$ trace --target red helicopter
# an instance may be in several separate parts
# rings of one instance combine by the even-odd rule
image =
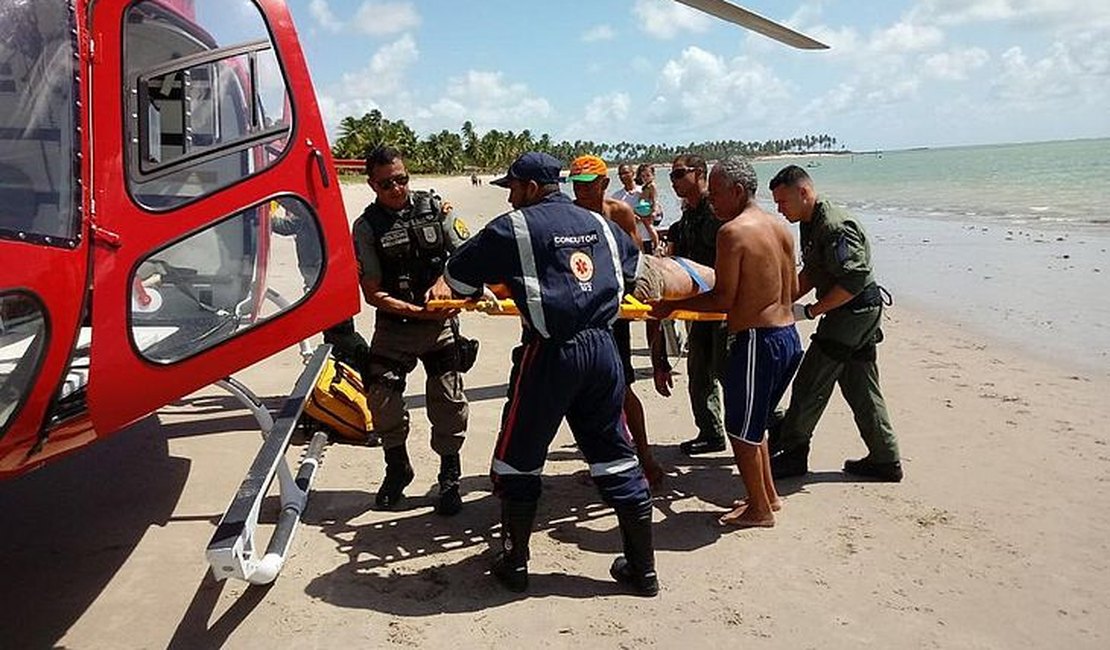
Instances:
[[[284,464],[284,453],[305,400],[328,354],[327,346],[304,351],[307,363],[276,418],[230,375],[358,313],[360,303],[349,229],[316,97],[288,8],[278,0],[0,0],[0,480],[15,477],[95,442],[201,387],[217,382],[250,406],[266,440],[209,545],[208,557],[217,578],[232,576],[263,584],[276,577],[303,506],[324,439],[316,436],[296,477]],[[721,0],[678,0],[798,47],[819,48],[822,44]],[[255,551],[252,535],[262,499],[275,475],[281,478],[283,515],[265,553]],[[301,273],[294,278],[274,272],[282,258]]]
[[[285,4],[272,0],[100,0],[96,2],[0,0],[0,333],[0,478],[11,478],[96,441],[198,388],[220,381],[255,408],[267,441],[255,464],[266,469],[249,491],[264,494],[327,350],[314,355],[275,422],[246,389],[224,378],[357,313],[360,304],[349,230],[309,72]],[[212,543],[224,550],[216,574],[247,577],[254,569],[229,559],[234,553],[251,560],[250,535],[243,533],[258,505],[237,498]],[[302,272],[297,278],[275,278],[273,260],[287,255]]]

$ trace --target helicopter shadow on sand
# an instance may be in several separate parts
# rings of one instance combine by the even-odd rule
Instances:
[[[0,492],[0,512],[4,513],[4,535],[0,535],[0,570],[6,578],[0,590],[0,609],[4,614],[0,646],[16,648],[54,647],[110,584],[151,526],[165,526],[177,520],[172,516],[190,473],[191,460],[171,455],[157,417],[150,415],[91,448],[4,484]]]
[[[343,565],[310,581],[305,593],[338,606],[412,616],[476,611],[527,597],[590,598],[623,593],[614,582],[558,572],[537,573],[534,565],[527,595],[509,593],[487,575],[495,550],[499,547],[499,500],[491,493],[488,478],[476,476],[461,481],[466,506],[458,516],[446,519],[433,513],[434,486],[425,494],[405,498],[399,511],[375,514],[364,523],[373,495],[357,490],[315,492],[305,514],[305,524],[319,528],[348,559]],[[583,472],[554,473],[554,464],[573,463],[586,466],[573,446],[551,451],[532,540],[547,535],[560,542],[577,546],[582,552],[615,555],[620,552],[620,537],[614,512],[601,501],[596,489]],[[704,508],[732,501],[736,485],[722,485],[733,479],[730,459],[723,458],[676,468],[654,500],[656,507],[655,542],[657,551],[692,550],[713,544],[725,531],[716,522],[717,513]]]

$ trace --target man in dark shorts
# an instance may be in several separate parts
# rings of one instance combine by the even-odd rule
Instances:
[[[572,184],[576,205],[601,214],[617,225],[639,246],[640,241],[636,233],[636,218],[631,208],[623,201],[604,197],[609,183],[607,164],[598,156],[582,155],[572,162],[568,179]],[[631,349],[631,321],[619,318],[613,325],[613,333],[621,359],[626,386],[623,405],[623,412],[628,429],[636,446],[638,456],[650,485],[656,488],[664,476],[664,469],[654,458],[646,432],[646,420],[642,403],[632,388],[635,378],[635,370],[632,364]]]
[[[707,311],[727,310],[730,342],[725,364],[725,426],[748,497],[734,503],[734,509],[720,517],[721,524],[745,528],[774,526],[774,511],[782,507],[772,479],[766,432],[768,418],[787,388],[802,358],[801,344],[794,323],[792,306],[796,285],[793,238],[783,222],[759,208],[754,199],[757,186],[755,171],[747,159],[737,155],[715,165],[709,177],[709,195],[717,218],[725,222],[717,235],[716,281],[712,291],[684,301],[663,304],[662,314],[673,308]]]

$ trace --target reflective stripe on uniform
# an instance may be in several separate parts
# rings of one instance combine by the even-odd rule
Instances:
[[[444,280],[452,290],[461,295],[472,297],[482,292],[480,287],[473,287],[452,277],[449,271],[449,265],[445,265],[443,273]]]
[[[503,461],[495,458],[491,464],[491,472],[501,476],[515,475],[522,476],[542,476],[542,466],[532,471],[522,471],[515,468]]]
[[[509,219],[512,226],[517,245],[521,267],[522,277],[526,295],[526,301],[525,308],[530,316],[529,320],[538,333],[544,338],[550,338],[543,311],[541,288],[532,245],[530,232],[524,213],[517,210],[509,213]]]
[[[639,461],[634,457],[629,459],[620,459],[613,461],[602,463],[592,463],[589,467],[590,475],[594,477],[616,475],[634,469],[639,465]]]
[[[604,217],[590,210],[590,214],[598,221],[607,244],[611,258],[618,288],[618,301],[622,300],[625,293],[623,271],[619,251],[612,231],[609,227]],[[613,324],[619,316],[619,307],[617,311],[609,321],[609,325]]]

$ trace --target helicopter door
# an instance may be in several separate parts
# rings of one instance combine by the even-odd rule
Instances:
[[[82,208],[81,178],[80,77],[75,8],[62,2],[34,3],[0,0],[0,147],[0,285],[0,476],[25,462],[51,412],[49,407],[57,396],[80,389],[67,383],[67,372],[78,336],[87,271],[88,246],[81,236]]]
[[[116,429],[182,396],[294,344],[358,311],[358,296],[350,234],[307,69],[285,4],[268,0],[142,0],[135,2],[102,0],[93,6],[92,30],[97,52],[93,63],[94,213],[96,228],[92,296],[93,336],[88,404],[94,425],[101,433]]]

